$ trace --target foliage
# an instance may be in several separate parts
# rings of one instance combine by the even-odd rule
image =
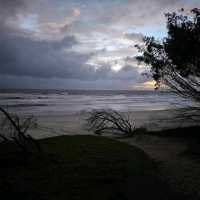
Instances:
[[[18,116],[17,114],[13,115],[9,113],[4,109],[1,106],[0,108],[0,112],[3,113],[3,117],[0,124],[0,138],[8,142],[10,141],[15,142],[16,145],[25,153],[34,153],[34,151],[40,152],[41,150],[39,143],[28,134],[27,135],[27,131],[31,128],[35,128],[37,125],[36,117],[35,119],[33,116],[29,116],[23,119],[23,118]]]
[[[93,110],[87,120],[89,128],[89,130],[94,131],[94,133],[100,135],[104,133],[112,133],[124,136],[130,136],[134,134],[135,132],[135,127],[131,121],[130,118],[131,117],[127,114],[120,113],[114,110],[110,109],[108,110]]]
[[[156,39],[153,37],[144,37],[145,46],[136,46],[141,54],[143,55],[137,56],[137,60],[151,66],[151,70],[153,77],[156,82],[155,88],[159,88],[162,83],[166,84],[175,91],[184,96],[192,98],[200,102],[200,9],[195,8],[191,10],[191,14],[187,16],[183,15],[184,10],[181,9],[180,13],[169,13],[165,14],[167,21],[168,36],[161,40]]]

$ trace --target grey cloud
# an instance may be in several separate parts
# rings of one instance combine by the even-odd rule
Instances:
[[[140,33],[127,33],[123,35],[125,36],[124,37],[130,40],[132,40],[136,42],[136,43],[140,43],[143,42],[144,35]]]
[[[66,37],[61,41],[35,41],[28,38],[18,37],[5,37],[0,39],[0,46],[2,47],[0,50],[0,64],[1,62],[0,71],[1,74],[17,76],[25,76],[45,78],[51,78],[55,77],[60,78],[66,78],[83,80],[110,79],[116,79],[120,80],[133,79],[140,75],[136,68],[130,67],[126,67],[117,72],[113,73],[110,66],[103,66],[95,70],[94,67],[86,64],[87,60],[93,55],[89,54],[84,54],[76,53],[68,51],[65,52],[65,48],[69,48],[71,46],[76,42],[74,37]]]
[[[114,55],[118,56],[122,55],[125,56],[130,55],[130,51],[136,52],[132,49],[121,48],[115,51],[106,51],[107,46],[113,45],[105,42],[104,48],[101,52],[94,48],[95,43],[102,44],[102,40],[98,40],[98,33],[102,33],[108,36],[107,40],[112,41],[113,37],[118,38],[130,28],[134,28],[138,26],[150,26],[153,24],[159,25],[163,20],[163,13],[167,11],[176,10],[185,5],[182,0],[144,0],[110,1],[106,0],[101,1],[93,0],[83,1],[79,0],[75,1],[31,0],[0,0],[0,70],[1,78],[4,76],[16,77],[6,79],[16,84],[18,76],[22,79],[21,83],[32,81],[37,85],[37,80],[42,80],[41,82],[53,87],[53,83],[80,86],[86,81],[88,86],[92,82],[103,86],[105,82],[110,84],[110,86],[124,82],[138,83],[143,81],[140,70],[136,66],[135,60],[131,57],[127,57],[124,59],[126,66],[117,72],[113,72],[110,65],[103,62],[102,67],[97,69],[93,66],[85,63],[95,54],[99,55],[104,54],[111,57]],[[45,40],[34,39],[32,33],[22,34],[22,30],[16,25],[9,25],[9,19],[14,23],[19,14],[25,16],[32,13],[37,14],[39,28],[46,24],[51,23],[59,25],[60,19],[60,26],[55,26],[56,30],[60,27],[59,32],[65,33],[63,39]],[[91,40],[89,33],[94,33],[95,37],[93,42],[86,41],[86,45],[90,49],[92,53],[88,53],[80,51],[80,45],[82,41],[78,41],[73,35],[85,35]],[[67,23],[63,23],[62,19],[65,19],[76,6],[80,9],[80,18],[69,26]],[[141,42],[142,38],[142,34],[132,33],[130,34],[125,34],[124,37],[137,42]],[[79,51],[75,52],[72,51],[74,45],[78,46]],[[48,35],[48,28],[46,32]]]
[[[167,12],[176,11],[182,7],[189,8],[193,6],[193,5],[197,6],[197,4],[200,6],[200,3],[187,3],[185,0],[142,0],[144,1],[138,0],[129,0],[127,1],[115,1],[119,3],[115,3],[114,1],[105,1],[101,2],[93,1],[91,12],[87,10],[87,15],[93,16],[95,12],[95,18],[91,18],[92,20],[101,21],[107,26],[110,24],[113,26],[127,28],[133,28],[136,26],[147,26],[156,25],[160,24],[164,22],[164,13]],[[89,10],[89,5],[88,8]],[[97,25],[98,27],[98,22]]]
[[[128,65],[132,65],[137,66],[138,64],[138,62],[135,56],[131,57],[132,56],[126,56],[128,57],[124,58],[124,60],[127,64]]]
[[[27,12],[25,12],[28,5],[30,4],[31,0],[0,0],[0,21],[2,25],[4,23],[5,26],[5,23],[9,18],[14,17],[14,18],[20,13],[24,14]]]
[[[2,16],[12,16],[16,15],[17,12],[19,12],[19,10],[24,9],[26,7],[26,3],[29,1],[23,0],[0,0],[0,6],[1,4],[0,9],[1,13],[0,14]]]
[[[61,41],[35,41],[31,39],[18,36],[8,35],[4,35],[4,38],[1,34],[0,41],[0,47],[1,45],[0,54],[0,64],[1,62],[0,71],[1,74],[6,74],[22,76],[43,77],[64,77],[62,78],[74,77],[81,78],[84,73],[84,77],[89,69],[85,69],[83,65],[91,55],[78,54],[70,52],[65,52],[65,48],[69,48],[76,43],[74,37],[70,36],[66,37]]]
[[[112,77],[114,80],[120,80],[129,81],[133,80],[135,83],[142,82],[146,80],[139,71],[137,67],[129,66],[131,65],[127,65],[125,66],[120,70],[116,73],[113,74]]]
[[[104,90],[111,89],[133,89],[132,86],[138,86],[138,84],[134,79],[126,81],[122,80],[120,80],[114,79],[116,80],[111,79],[103,80],[105,79],[90,80],[86,80],[68,79],[64,79],[54,78],[50,79],[40,78],[35,78],[23,76],[24,77],[10,76],[1,76],[0,74],[0,88],[12,88],[31,89],[29,88],[36,89],[87,89],[106,89]],[[131,86],[130,88],[128,87]]]
[[[42,41],[32,40],[31,38],[14,35],[7,34],[5,35],[1,34],[0,41],[0,64],[0,74],[16,76],[20,77],[25,76],[45,78],[51,78],[55,77],[60,78],[70,78],[82,80],[86,80],[88,79],[93,80],[98,79],[104,77],[105,79],[108,78],[108,74],[112,72],[110,66],[104,66],[96,70],[93,66],[86,64],[87,60],[94,54],[86,54],[76,53],[69,50],[74,44],[77,44],[77,42],[73,36],[66,36],[63,40],[57,41]]]

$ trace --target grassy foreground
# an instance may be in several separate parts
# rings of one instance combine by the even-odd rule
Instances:
[[[154,199],[173,199],[180,198],[164,184],[159,181],[157,177],[157,170],[156,163],[151,159],[141,150],[123,143],[105,137],[87,136],[63,136],[40,140],[44,150],[44,153],[38,157],[26,159],[18,152],[13,145],[5,144],[0,146],[0,199],[11,199],[30,200],[28,199],[65,200],[83,199],[92,200],[103,200]]]

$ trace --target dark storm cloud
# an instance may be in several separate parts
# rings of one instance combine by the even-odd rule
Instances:
[[[7,32],[9,29],[9,27],[7,27],[7,21],[8,21],[10,17],[15,17],[18,12],[19,12],[20,8],[22,8],[24,4],[23,3],[21,0],[12,0],[14,1],[7,0],[9,1],[4,0],[0,0],[0,34],[3,33],[7,33]],[[1,38],[1,34],[0,36]]]
[[[73,36],[66,36],[63,40],[59,41],[36,41],[29,38],[11,35],[4,35],[4,38],[1,34],[0,43],[0,62],[1,64],[0,69],[0,73],[2,74],[22,76],[40,77],[47,78],[55,77],[66,78],[85,78],[91,74],[91,70],[85,64],[85,63],[91,55],[74,53],[72,52],[65,52],[65,48],[69,48],[77,42]]]
[[[87,79],[93,80],[98,79],[119,79],[123,80],[132,78],[138,76],[139,74],[136,68],[126,67],[117,72],[113,73],[110,66],[102,66],[96,69],[92,66],[86,64],[87,60],[93,55],[91,54],[82,54],[68,51],[68,49],[77,43],[76,39],[72,36],[67,36],[63,39],[59,41],[39,41],[31,39],[27,37],[23,37],[16,35],[5,34],[1,34],[0,41],[0,64],[1,62],[0,71],[1,74],[16,76],[27,76],[39,78],[50,78],[54,77],[61,78],[69,78],[82,80]]]
[[[9,16],[14,15],[12,16],[16,15],[16,13],[20,11],[25,9],[27,3],[31,1],[28,0],[0,0],[0,3],[1,7],[0,5],[1,16]]]
[[[105,66],[102,66],[97,69],[90,65],[86,64],[88,60],[93,54],[90,53],[86,54],[69,51],[71,47],[78,44],[78,42],[74,36],[66,36],[61,40],[40,40],[34,39],[26,34],[25,35],[21,34],[20,30],[15,29],[11,27],[7,26],[7,20],[11,17],[12,19],[16,17],[18,13],[24,13],[26,9],[25,3],[21,0],[17,0],[7,3],[3,5],[1,0],[0,3],[4,6],[0,8],[3,11],[0,16],[4,16],[2,23],[0,24],[3,31],[0,32],[0,64],[0,75],[8,75],[22,77],[26,76],[36,78],[59,78],[74,79],[85,80],[108,79],[123,80],[128,79],[132,76],[136,77],[138,74],[137,70],[129,67],[129,72],[126,68],[114,73],[109,65]]]
[[[24,13],[25,15],[28,4],[32,1],[28,0],[0,0],[0,20],[1,26],[6,24],[7,20],[9,20],[9,18],[15,18],[18,13]]]
[[[85,64],[89,58],[90,58],[91,54],[84,54],[67,51],[69,49],[74,45],[78,43],[74,36],[66,36],[61,40],[52,40],[54,41],[46,40],[37,40],[30,37],[26,34],[25,36],[21,34],[20,30],[10,27],[7,23],[11,17],[12,19],[17,18],[17,14],[21,13],[25,13],[27,1],[18,0],[8,1],[0,0],[0,14],[1,18],[0,29],[0,74],[3,75],[22,76],[26,76],[42,78],[50,78],[54,77],[63,78],[92,79],[99,75],[103,73],[102,69],[97,73],[90,65]]]
[[[134,54],[131,42],[140,43],[144,35],[132,32],[138,27],[143,27],[163,24],[163,12],[167,11],[176,10],[184,5],[184,0],[119,0],[111,1],[107,0],[103,1],[91,0],[84,1],[80,0],[75,1],[55,0],[0,0],[0,69],[1,85],[3,77],[7,77],[5,84],[17,84],[17,79],[22,78],[21,85],[29,80],[33,82],[41,79],[43,84],[48,79],[48,85],[52,88],[51,80],[58,79],[64,80],[69,85],[77,87],[88,81],[88,85],[95,82],[99,85],[109,82],[110,88],[114,87],[114,82],[126,85],[131,79],[136,83],[142,82],[141,71],[136,67],[136,63],[133,57],[125,57]],[[113,58],[115,55],[116,59],[124,59],[125,64],[119,71],[112,71],[112,65],[115,61],[109,62],[107,58]],[[103,64],[97,68],[93,59],[94,66],[87,64],[96,55],[97,58],[103,58]],[[109,49],[102,53],[99,49]],[[64,82],[57,81],[62,85]],[[132,28],[130,33],[128,28]],[[33,83],[30,87],[35,87]],[[142,34],[146,34],[147,30]]]

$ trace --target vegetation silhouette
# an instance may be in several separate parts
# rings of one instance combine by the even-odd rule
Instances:
[[[93,131],[94,133],[98,135],[105,134],[113,134],[122,137],[130,137],[136,134],[146,132],[146,128],[136,128],[133,121],[129,115],[128,113],[124,113],[118,112],[115,110],[109,109],[107,110],[104,109],[100,110],[95,110],[91,111],[88,118],[87,119],[87,126],[89,131]]]
[[[8,112],[4,108],[0,107],[0,111],[4,116],[1,122],[0,127],[1,129],[0,134],[0,138],[5,142],[13,142],[21,149],[23,153],[28,154],[32,154],[37,152],[41,152],[41,147],[37,141],[31,135],[27,134],[27,131],[31,128],[33,128],[37,126],[37,124],[36,120],[33,116],[29,116],[24,119],[18,115],[17,114],[13,115]]]
[[[165,14],[167,21],[167,25],[168,33],[167,37],[163,38],[162,40],[156,39],[153,37],[144,37],[145,46],[136,45],[141,55],[136,57],[138,61],[146,64],[151,66],[151,70],[153,77],[156,82],[155,88],[158,89],[161,85],[163,83],[170,87],[174,91],[180,95],[185,97],[194,99],[195,101],[200,102],[200,9],[196,8],[191,10],[191,15],[184,15],[184,9],[182,9],[177,13],[174,12]]]

